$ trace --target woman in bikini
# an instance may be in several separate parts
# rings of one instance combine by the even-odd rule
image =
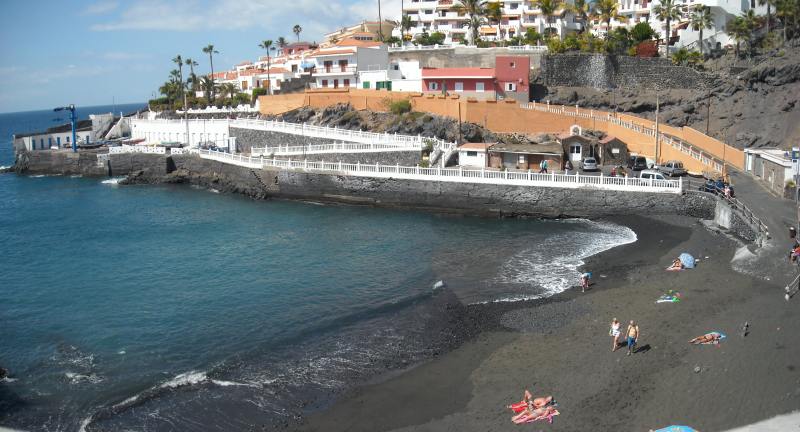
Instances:
[[[522,401],[515,404],[509,405],[506,407],[517,413],[527,410],[532,411],[555,403],[552,396],[534,398],[531,393],[527,390],[525,390],[524,396]]]
[[[609,334],[612,338],[613,342],[612,349],[612,353],[618,349],[618,341],[620,334],[620,327],[621,325],[617,318],[613,318],[610,329]]]
[[[694,344],[714,343],[718,343],[720,339],[720,335],[717,333],[710,333],[697,337],[689,341],[689,343]]]

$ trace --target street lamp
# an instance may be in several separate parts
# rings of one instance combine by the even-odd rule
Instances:
[[[76,127],[76,108],[74,104],[69,104],[71,105],[56,108],[52,111],[57,112],[66,110],[70,111],[71,130],[72,138],[72,148],[73,152],[77,152]]]

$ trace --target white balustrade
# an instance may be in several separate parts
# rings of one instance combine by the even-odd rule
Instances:
[[[517,171],[472,170],[460,168],[437,168],[407,167],[396,165],[388,165],[333,162],[301,161],[249,156],[206,150],[191,149],[202,158],[254,169],[259,169],[272,167],[282,169],[299,169],[312,172],[328,172],[352,176],[471,183],[496,184],[516,186],[552,187],[574,189],[592,189],[637,192],[668,193],[678,194],[682,192],[682,180],[653,180],[624,177],[566,175],[562,174],[545,174]]]

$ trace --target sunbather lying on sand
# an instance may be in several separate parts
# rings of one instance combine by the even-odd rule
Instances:
[[[555,402],[552,396],[534,398],[531,393],[527,390],[525,390],[524,396],[522,401],[508,406],[506,407],[512,410],[516,413],[519,413],[527,409],[532,410],[540,408],[545,406],[554,404]]]
[[[694,344],[714,344],[718,343],[725,336],[717,332],[712,332],[701,336],[699,336],[689,341],[689,343]]]
[[[520,424],[540,420],[547,419],[552,421],[552,416],[558,415],[560,413],[552,406],[548,405],[534,410],[526,409],[522,412],[511,419],[513,423]]]
[[[671,271],[682,270],[684,266],[683,265],[680,259],[675,259],[670,267],[667,267],[666,270]]]

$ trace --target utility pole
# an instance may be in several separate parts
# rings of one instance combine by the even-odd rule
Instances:
[[[656,88],[656,101],[655,124],[655,165],[658,165],[659,155],[659,107],[660,109],[659,102],[659,94]]]
[[[707,137],[709,134],[710,114],[710,105],[711,91],[712,90],[708,89],[707,100],[706,106],[707,106],[706,133]]]
[[[77,119],[76,114],[76,108],[74,104],[70,104],[70,105],[62,107],[55,108],[54,111],[55,112],[66,110],[70,111],[71,132],[72,138],[72,151],[76,153],[77,152],[76,123]]]

